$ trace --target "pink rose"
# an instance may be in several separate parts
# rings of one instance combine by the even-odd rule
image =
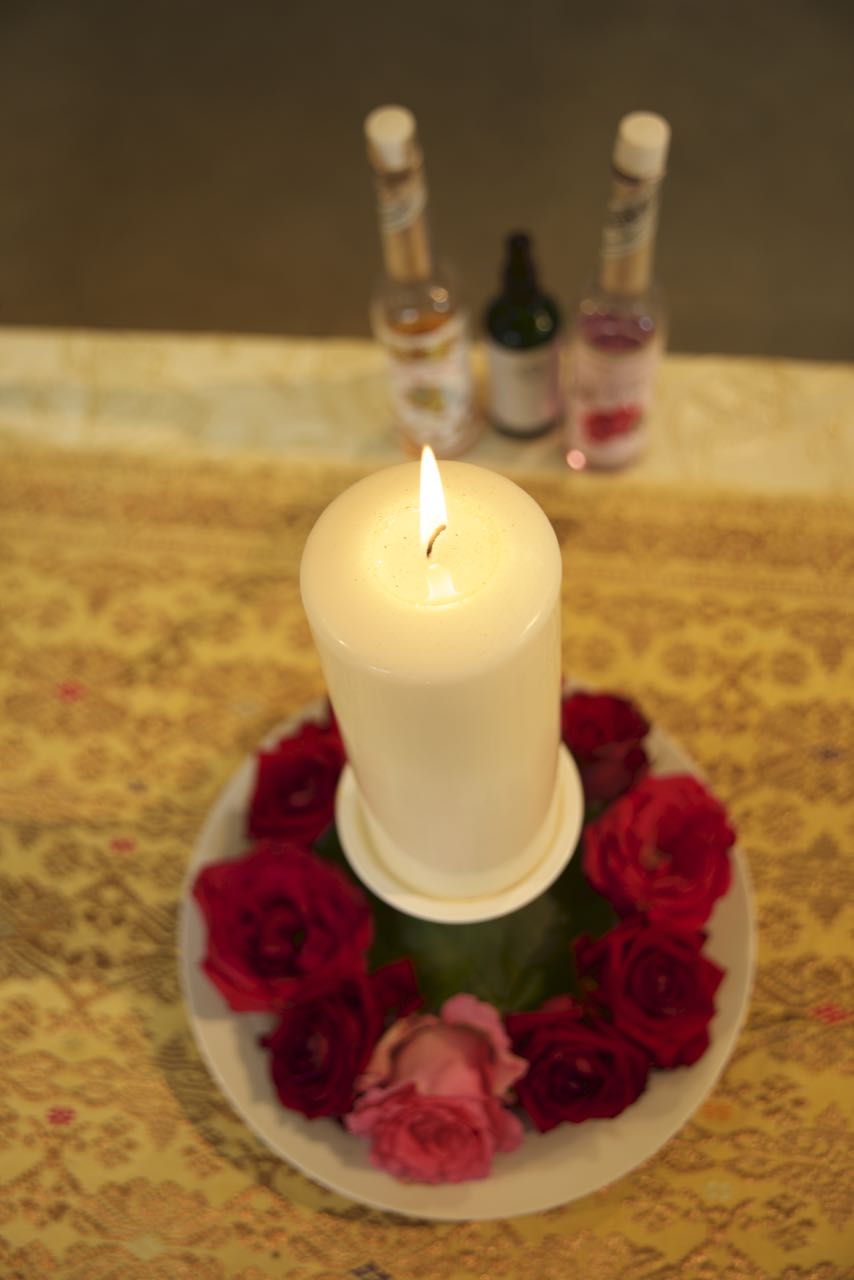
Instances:
[[[528,1066],[512,1053],[509,1038],[496,1009],[463,993],[445,1002],[439,1015],[411,1015],[396,1022],[379,1041],[356,1087],[363,1093],[345,1121],[351,1132],[372,1138],[371,1162],[408,1181],[454,1182],[488,1175],[494,1152],[513,1150],[523,1139],[520,1121],[500,1104]]]
[[[377,1090],[367,1094],[345,1120],[350,1133],[372,1138],[371,1163],[404,1181],[438,1184],[486,1177],[490,1173],[494,1151],[511,1151],[522,1142],[523,1132],[520,1122],[493,1098],[424,1095],[410,1082],[388,1092]],[[384,1094],[377,1101],[372,1097],[375,1093]]]
[[[445,1002],[438,1017],[431,1014],[415,1014],[394,1023],[376,1045],[368,1066],[358,1082],[360,1091],[377,1088],[392,1089],[403,1083],[415,1083],[423,1094],[505,1097],[509,1089],[526,1070],[526,1062],[512,1053],[510,1041],[499,1014],[493,1007],[467,994],[459,994]]]

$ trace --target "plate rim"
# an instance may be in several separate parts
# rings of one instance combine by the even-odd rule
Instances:
[[[270,746],[307,719],[322,719],[327,703],[319,698],[272,729],[232,773],[209,808],[198,834],[182,882],[177,931],[179,981],[192,1034],[208,1073],[235,1113],[270,1151],[322,1187],[368,1207],[416,1219],[453,1222],[502,1219],[557,1208],[613,1184],[654,1156],[690,1120],[715,1087],[734,1050],[749,1009],[755,970],[757,944],[754,902],[747,858],[738,843],[732,847],[733,878],[727,894],[719,901],[706,928],[713,942],[716,918],[725,904],[745,917],[740,983],[728,996],[729,1027],[715,1029],[725,1008],[719,1001],[711,1027],[711,1042],[704,1056],[691,1066],[654,1074],[650,1087],[633,1106],[611,1120],[589,1120],[579,1126],[563,1125],[542,1136],[531,1129],[517,1152],[499,1157],[490,1176],[483,1180],[439,1186],[401,1182],[368,1164],[366,1144],[342,1131],[331,1119],[309,1120],[272,1099],[278,1134],[273,1134],[260,1117],[271,1098],[238,1097],[201,1013],[200,1005],[219,1006],[216,1023],[243,1046],[258,1033],[251,1029],[268,1015],[235,1014],[204,976],[199,965],[205,939],[201,916],[190,890],[200,867],[224,855],[211,849],[232,805],[244,814],[250,797],[257,750]],[[651,1138],[626,1158],[623,1166],[577,1188],[562,1187],[553,1170],[546,1180],[549,1190],[534,1195],[528,1165],[548,1143],[549,1153],[578,1141],[607,1127],[606,1139],[612,1142],[618,1135],[614,1127],[638,1115],[637,1108],[672,1078],[701,1079],[687,1106],[678,1107],[676,1116],[657,1120]],[[685,771],[703,779],[702,771],[684,749],[664,730],[654,724],[647,739],[654,773],[662,755],[672,758],[662,775]],[[334,1174],[327,1167],[336,1137],[345,1139],[349,1153],[362,1158],[338,1161]],[[321,1168],[301,1150],[325,1127],[329,1138],[321,1145]],[[282,1146],[282,1128],[303,1139],[298,1155]],[[505,1194],[509,1183],[518,1183],[522,1198],[508,1204]],[[257,1071],[264,1058],[259,1051],[250,1069]],[[273,1094],[268,1072],[263,1071],[267,1095]],[[728,966],[722,992],[733,969]]]

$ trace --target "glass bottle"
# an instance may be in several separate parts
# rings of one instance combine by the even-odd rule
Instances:
[[[489,378],[488,385],[488,411],[496,430],[517,437],[535,437],[554,427],[561,415],[560,344],[561,315],[556,303],[541,290],[532,254],[530,237],[524,233],[515,233],[507,238],[501,293],[489,304],[485,316]]]
[[[660,185],[665,174],[670,135],[668,122],[655,113],[635,112],[621,119],[614,145],[612,191],[606,211],[598,272],[594,285],[581,300],[574,317],[569,356],[570,371],[566,425],[567,463],[576,470],[585,466],[611,468],[629,464],[644,450],[648,431],[647,419],[657,365],[666,343],[666,315],[662,297],[652,277]]]
[[[405,450],[415,453],[428,443],[439,457],[450,457],[465,451],[477,436],[478,428],[473,410],[473,385],[468,321],[453,274],[434,263],[426,215],[427,191],[413,113],[400,106],[383,106],[370,113],[365,122],[368,156],[374,174],[385,271],[375,290],[371,305],[372,331],[385,348],[389,359],[390,390],[395,428]]]

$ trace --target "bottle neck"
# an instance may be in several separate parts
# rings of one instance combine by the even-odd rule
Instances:
[[[385,268],[391,278],[403,284],[427,280],[431,276],[433,265],[426,212],[427,194],[423,171],[420,162],[410,169],[395,173],[375,173],[379,223]]]
[[[517,233],[508,238],[506,256],[502,278],[503,290],[502,298],[511,305],[519,307],[530,307],[535,303],[540,294],[536,270],[531,251],[530,240],[527,234]]]
[[[599,263],[599,285],[605,292],[625,296],[640,296],[651,285],[661,179],[644,181],[629,178],[614,171],[611,195],[606,209]]]

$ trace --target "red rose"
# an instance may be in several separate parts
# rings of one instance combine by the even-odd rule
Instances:
[[[562,736],[578,767],[587,802],[609,802],[632,786],[648,770],[648,758],[641,743],[651,728],[649,723],[630,701],[612,695],[577,692],[565,697],[562,702]]]
[[[202,969],[236,1011],[260,1011],[280,1007],[307,977],[337,964],[342,957],[356,957],[370,946],[374,934],[371,910],[360,889],[335,867],[295,844],[263,840],[243,856],[203,867],[192,890],[208,925],[207,952]]]
[[[675,924],[687,928],[698,928],[708,919],[715,901],[727,891],[732,876],[728,851],[735,838],[724,809],[694,777],[677,775],[643,780],[585,829],[583,866],[586,877],[620,914],[643,913],[652,921]]]
[[[528,1071],[515,1086],[519,1100],[538,1130],[544,1133],[563,1122],[579,1123],[589,1119],[614,1117],[634,1102],[645,1089],[650,1061],[646,1053],[601,1019],[584,1020],[581,1008],[567,996],[548,1002],[540,1011],[512,1014],[505,1019],[515,1051],[529,1061]]]
[[[593,1000],[608,1011],[617,1030],[646,1050],[655,1065],[666,1068],[693,1063],[702,1056],[709,1043],[708,1025],[715,1011],[714,995],[724,975],[718,967],[701,954],[705,935],[654,925],[639,917],[623,921],[596,942],[585,936],[576,941],[575,952],[579,975],[597,982]]]
[[[301,840],[310,845],[333,821],[336,786],[346,758],[339,733],[333,720],[326,729],[312,722],[304,723],[296,734],[282,739],[273,750],[259,752],[255,786],[249,807],[248,828],[250,836]]]
[[[281,1104],[310,1117],[343,1114],[349,1110],[354,1098],[354,1083],[366,1064],[389,1016],[409,1013],[420,1001],[411,962],[403,959],[370,976],[355,967],[306,979],[297,990],[295,1002],[282,1012],[277,1029],[260,1043],[271,1050],[271,1073]]]

